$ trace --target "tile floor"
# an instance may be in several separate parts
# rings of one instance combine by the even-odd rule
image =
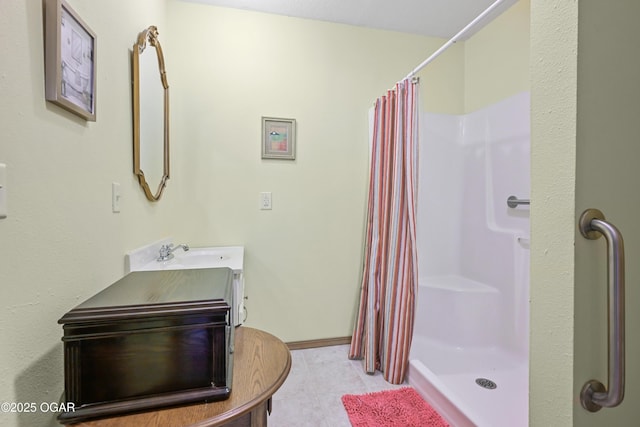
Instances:
[[[368,375],[364,372],[362,361],[348,359],[348,345],[334,346],[291,351],[292,363],[290,374],[280,389],[274,394],[272,402],[272,413],[268,420],[268,427],[351,427],[340,397],[345,394],[360,394],[402,387],[408,384],[394,385],[387,383],[379,371],[374,375]]]

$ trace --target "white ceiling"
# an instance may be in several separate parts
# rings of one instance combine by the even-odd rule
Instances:
[[[331,22],[438,37],[449,39],[492,4],[496,0],[184,0],[221,6]],[[516,0],[504,0],[502,4],[483,20],[475,30],[480,28],[518,1]],[[466,36],[470,36],[475,31],[470,31]]]

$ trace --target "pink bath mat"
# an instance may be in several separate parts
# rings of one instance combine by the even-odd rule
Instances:
[[[397,389],[359,395],[342,395],[342,401],[353,427],[449,427],[449,425],[431,406],[427,404],[413,388],[405,387]]]

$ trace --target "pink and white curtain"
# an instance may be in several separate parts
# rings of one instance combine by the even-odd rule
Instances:
[[[348,357],[355,359],[364,359],[365,372],[372,373],[380,369],[386,381],[395,384],[402,383],[406,373],[413,331],[418,281],[416,243],[416,201],[418,166],[418,82],[406,78],[376,101],[375,109],[368,202],[367,227],[365,241],[365,256],[359,308]]]

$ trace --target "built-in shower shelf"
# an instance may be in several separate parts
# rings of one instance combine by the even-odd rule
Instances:
[[[499,328],[500,305],[502,297],[501,293],[496,287],[457,275],[425,277],[420,280],[416,318],[416,334],[427,336],[442,343],[450,343],[460,347],[495,346],[499,341],[499,336],[495,333]],[[442,324],[444,319],[455,319],[455,321],[446,321],[446,326]]]

